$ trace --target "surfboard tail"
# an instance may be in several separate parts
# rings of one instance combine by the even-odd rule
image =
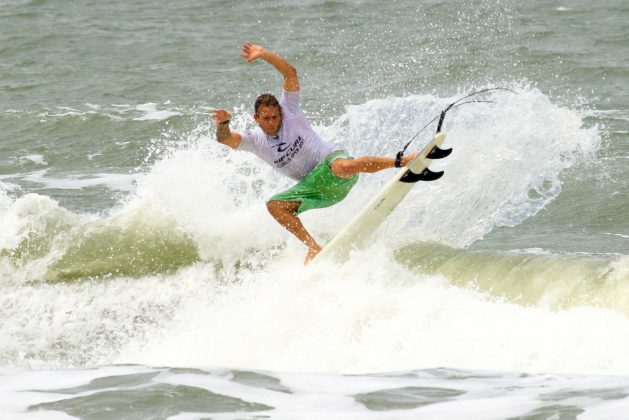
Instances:
[[[452,152],[452,148],[446,149],[442,149],[436,146],[435,146],[426,157],[430,159],[441,159],[449,156]]]
[[[421,173],[415,173],[409,170],[400,178],[399,182],[410,183],[414,183],[420,181],[433,181],[438,179],[442,177],[445,171],[434,172],[427,168],[425,168]]]

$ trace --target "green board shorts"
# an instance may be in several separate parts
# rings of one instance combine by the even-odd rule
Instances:
[[[301,202],[300,206],[296,212],[298,214],[311,209],[329,207],[343,200],[358,180],[358,175],[345,179],[338,178],[332,171],[330,167],[333,161],[339,158],[353,159],[345,150],[337,150],[327,155],[324,160],[302,179],[299,183],[284,191],[271,197],[268,201],[292,201]]]

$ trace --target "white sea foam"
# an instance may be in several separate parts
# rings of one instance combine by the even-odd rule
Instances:
[[[137,105],[125,104],[100,105],[88,103],[84,104],[87,109],[79,109],[63,106],[59,106],[53,109],[46,109],[36,115],[43,121],[54,118],[77,117],[85,121],[88,117],[101,115],[117,121],[127,120],[142,121],[157,121],[166,120],[172,116],[181,115],[181,111],[174,109],[170,109],[172,104],[169,100],[161,104],[151,102]],[[29,111],[8,110],[5,114],[18,114]]]
[[[134,188],[134,181],[137,176],[133,174],[117,174],[109,173],[91,174],[88,176],[72,175],[64,178],[57,178],[46,176],[47,170],[33,172],[23,175],[17,177],[27,181],[43,185],[47,188],[55,189],[76,190],[98,186],[104,186],[112,190],[123,191],[132,191]]]
[[[5,198],[7,194],[7,192],[10,192],[15,191],[19,189],[19,186],[15,184],[8,182],[4,182],[0,181],[0,197],[4,196]],[[0,180],[4,180],[13,178],[13,176],[11,175],[0,175]]]
[[[37,154],[33,154],[31,155],[27,155],[22,157],[21,159],[23,160],[30,161],[36,164],[43,165],[48,165],[48,164],[45,160],[43,155]]]
[[[261,271],[201,263],[172,275],[61,284],[42,284],[31,287],[14,287],[5,282],[1,301],[5,323],[0,335],[5,364],[41,368],[116,363],[139,363],[147,365],[190,367],[227,367],[281,371],[359,373],[410,370],[440,366],[479,370],[601,374],[629,374],[629,343],[624,339],[629,333],[629,319],[618,313],[604,308],[584,307],[555,311],[540,307],[528,307],[494,300],[482,294],[450,285],[447,279],[411,274],[387,257],[387,251],[375,248],[344,266],[322,265],[304,270],[300,262],[302,249],[289,246],[284,254]]]
[[[157,120],[164,120],[176,115],[180,115],[181,113],[167,110],[157,110],[157,104],[153,103],[146,103],[146,104],[137,105],[136,109],[144,113],[144,115],[134,118],[134,120],[138,121]]]
[[[625,234],[617,233],[604,233],[607,235],[617,236],[625,239],[629,239],[629,235]]]
[[[536,415],[543,418],[557,418],[562,411],[579,413],[579,418],[602,420],[617,419],[619,413],[626,412],[628,401],[624,397],[629,390],[629,381],[626,377],[592,376],[529,375],[525,377],[496,372],[443,370],[407,372],[403,374],[344,376],[340,375],[262,372],[249,372],[280,382],[285,391],[271,389],[258,385],[238,382],[236,372],[224,370],[202,371],[184,371],[138,366],[107,366],[88,370],[0,370],[0,411],[12,419],[62,419],[75,418],[59,411],[27,411],[27,407],[49,402],[72,399],[75,395],[61,394],[55,390],[76,388],[107,379],[108,388],[97,388],[82,392],[79,397],[94,397],[90,410],[111,413],[114,409],[119,414],[127,412],[126,406],[134,406],[133,391],[147,390],[158,384],[162,386],[181,386],[256,403],[273,408],[247,412],[248,417],[266,417],[278,420],[307,419],[335,419],[380,420],[433,419],[437,418],[498,420]],[[189,420],[208,417],[225,420],[243,419],[242,408],[222,408],[217,406],[211,413],[186,410],[168,417],[179,420]],[[157,409],[168,407],[161,397],[169,394],[168,390],[154,392],[156,402],[150,408]],[[379,409],[367,409],[359,396],[372,393],[370,403],[384,403]],[[143,374],[146,382],[129,384],[123,379]],[[111,406],[111,397],[115,392],[125,403]],[[459,394],[444,398],[432,394],[454,392]],[[110,397],[103,402],[99,400],[105,393]],[[389,398],[376,393],[389,392]],[[133,414],[142,409],[139,403]],[[397,406],[387,409],[387,403]],[[413,392],[419,394],[413,399]]]
[[[476,292],[450,286],[446,279],[414,275],[405,271],[376,250],[344,266],[318,266],[304,271],[297,262],[279,261],[262,272],[241,275],[241,283],[224,289],[200,288],[180,302],[176,317],[169,325],[156,331],[153,339],[141,344],[136,342],[123,352],[116,361],[132,361],[152,365],[195,366],[226,366],[283,371],[347,372],[352,373],[406,370],[439,366],[510,371],[547,372],[629,373],[629,345],[624,338],[629,332],[629,319],[611,310],[586,307],[554,312],[540,307],[527,307],[493,300]],[[194,277],[195,269],[181,275]]]

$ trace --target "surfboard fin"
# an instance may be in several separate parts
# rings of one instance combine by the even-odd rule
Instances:
[[[420,181],[433,181],[438,179],[442,177],[444,173],[444,171],[434,172],[427,168],[426,168],[420,173],[415,173],[409,170],[400,178],[400,182],[409,183],[414,183]]]
[[[439,149],[441,148],[435,146],[431,151],[426,157],[430,159],[440,159],[444,158],[448,156],[452,153],[452,148],[446,149]]]

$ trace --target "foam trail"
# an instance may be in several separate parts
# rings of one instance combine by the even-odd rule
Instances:
[[[518,95],[505,91],[493,91],[488,98],[493,102],[467,105],[450,111],[443,126],[447,136],[445,147],[454,147],[454,153],[446,159],[434,163],[434,170],[445,170],[445,176],[437,182],[421,184],[414,188],[382,230],[386,233],[380,239],[395,238],[395,246],[419,239],[462,247],[482,238],[496,226],[515,226],[536,213],[559,194],[561,188],[560,173],[576,163],[580,157],[589,156],[599,147],[600,138],[596,128],[584,129],[579,113],[555,105],[537,89],[517,88]],[[332,126],[325,130],[328,137],[343,139],[356,154],[393,154],[391,143],[401,147],[425,121],[429,121],[450,103],[459,97],[443,99],[430,96],[411,96],[406,98],[390,98],[372,101],[348,108],[347,113]],[[352,198],[358,196],[361,204],[363,196],[370,196],[388,178],[372,175],[368,183],[363,181]],[[427,140],[417,139],[414,146],[419,149]]]

